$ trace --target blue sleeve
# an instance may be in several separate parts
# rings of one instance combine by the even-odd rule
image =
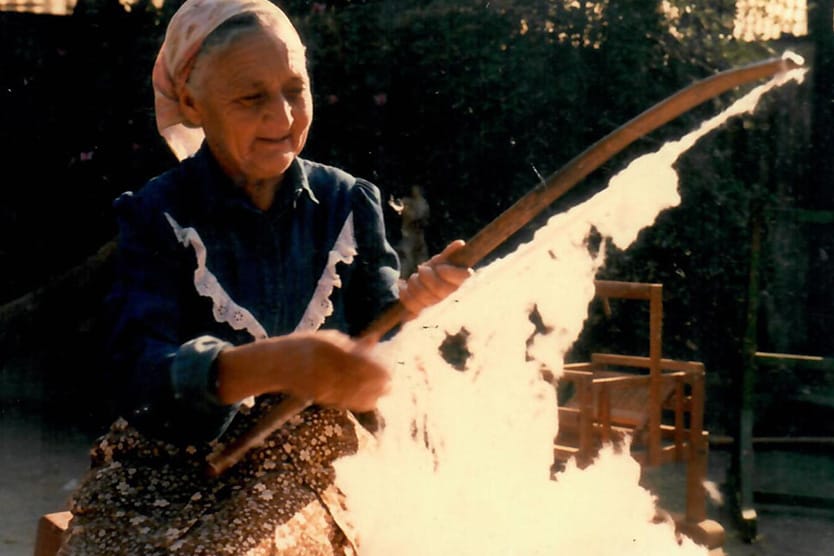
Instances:
[[[345,307],[350,328],[349,333],[357,336],[383,311],[398,300],[399,261],[396,252],[387,241],[379,191],[377,187],[366,181],[358,179],[352,190],[352,207],[358,255],[356,267],[347,291]]]
[[[108,338],[106,349],[106,362],[115,379],[119,407],[123,417],[145,433],[175,442],[190,443],[214,439],[225,429],[238,408],[221,404],[217,399],[214,363],[218,353],[229,344],[209,336],[195,337],[186,316],[193,313],[194,295],[188,295],[194,268],[193,255],[178,243],[161,210],[144,200],[126,193],[114,203],[119,225],[119,241],[114,284],[106,306]]]

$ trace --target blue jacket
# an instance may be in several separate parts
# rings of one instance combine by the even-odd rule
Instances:
[[[298,329],[315,329],[326,315],[323,326],[357,335],[383,310],[397,299],[398,260],[385,235],[379,191],[374,185],[331,167],[297,158],[287,172],[272,207],[265,212],[255,208],[222,172],[205,145],[196,155],[147,183],[135,194],[126,192],[114,202],[120,229],[115,282],[106,304],[108,343],[105,356],[109,372],[114,373],[122,416],[144,433],[174,441],[193,443],[218,437],[238,408],[221,404],[217,398],[213,362],[221,349],[230,344],[239,345],[259,337],[283,335]]]

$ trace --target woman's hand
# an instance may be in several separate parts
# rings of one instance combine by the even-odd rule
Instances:
[[[270,392],[281,392],[324,406],[361,411],[369,411],[375,408],[378,398],[387,393],[390,386],[390,373],[372,356],[368,347],[337,331],[328,330],[311,333],[297,333],[263,340],[223,350],[218,357],[218,397],[225,403],[235,403],[249,396]]]
[[[459,267],[448,263],[448,258],[464,246],[464,241],[456,240],[448,245],[443,251],[418,267],[417,271],[401,284],[399,300],[413,318],[425,308],[435,304],[444,299],[459,288],[462,283],[472,274],[471,269]]]
[[[339,332],[329,330],[312,333],[297,333],[267,339],[225,349],[219,355],[216,362],[218,374],[218,396],[221,402],[230,404],[268,392],[281,392],[325,406],[342,408],[362,412],[374,409],[378,399],[390,389],[390,372],[372,356],[369,347]],[[412,317],[450,295],[471,275],[471,270],[448,263],[449,257],[463,247],[464,242],[459,240],[448,245],[442,252],[423,264],[401,287],[400,300]]]

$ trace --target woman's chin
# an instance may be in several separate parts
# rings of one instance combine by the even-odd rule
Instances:
[[[258,160],[253,160],[244,170],[244,174],[247,180],[251,182],[273,180],[279,180],[288,169],[296,156],[293,152],[267,157],[263,157]]]

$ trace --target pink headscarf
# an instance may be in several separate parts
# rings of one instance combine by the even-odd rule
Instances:
[[[278,33],[290,30],[298,36],[290,20],[277,6],[266,0],[188,0],[178,10],[169,22],[165,37],[153,67],[152,78],[154,90],[157,128],[179,160],[189,157],[197,151],[205,136],[201,128],[188,125],[180,109],[179,101],[199,51],[206,37],[223,22],[236,15],[246,12],[257,13],[266,26],[273,28]]]

